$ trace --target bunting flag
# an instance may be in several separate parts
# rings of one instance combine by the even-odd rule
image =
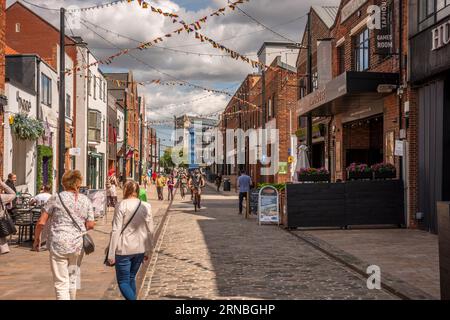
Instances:
[[[126,54],[132,50],[142,50],[150,48],[154,44],[156,44],[164,41],[163,37],[164,38],[170,38],[174,34],[178,35],[184,31],[189,34],[197,30],[201,29],[201,23],[206,23],[208,16],[205,16],[194,22],[189,24],[179,19],[179,16],[176,14],[164,12],[163,10],[150,6],[152,12],[168,17],[171,17],[173,22],[182,24],[184,28],[179,28],[167,34],[162,37],[161,36],[149,41],[141,43],[135,48],[125,49],[115,54],[103,59],[82,66],[82,69],[87,69],[93,66],[100,64],[105,64],[104,62],[112,63],[113,60],[117,58]],[[213,16],[217,13],[221,13],[225,14],[226,8],[230,8],[230,5],[237,6],[235,5],[241,3],[251,1],[249,0],[239,0],[234,2],[226,7],[218,9],[209,15],[209,16]],[[143,0],[137,0],[138,4],[142,7],[147,4],[146,8],[148,8],[148,3]],[[120,0],[113,3],[120,3],[126,1],[130,3],[134,0]],[[69,74],[76,71],[76,67],[71,70],[65,72]],[[103,6],[109,5],[108,3]]]

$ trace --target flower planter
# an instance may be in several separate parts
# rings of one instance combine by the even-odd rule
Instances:
[[[373,173],[371,172],[348,172],[348,180],[372,180],[373,178]]]
[[[329,182],[331,178],[330,174],[322,174],[300,175],[299,173],[298,177],[298,181],[301,182]]]
[[[395,179],[396,177],[396,172],[394,171],[385,171],[383,172],[374,172],[374,179],[386,180],[387,179]]]

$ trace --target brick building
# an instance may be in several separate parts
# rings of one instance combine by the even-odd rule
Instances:
[[[245,170],[252,178],[255,183],[265,182],[280,183],[291,181],[291,173],[288,159],[296,143],[292,134],[297,128],[295,113],[296,99],[297,95],[296,91],[297,76],[295,68],[282,61],[282,53],[298,54],[298,49],[288,48],[288,43],[265,43],[259,51],[260,61],[270,62],[270,67],[260,74],[248,75],[226,107],[221,117],[219,125],[223,138],[223,164],[217,166],[216,171],[231,179],[233,185],[240,170]],[[252,140],[251,130],[263,129],[278,129],[279,135],[278,151],[271,148],[269,139],[265,140],[267,149],[262,148],[263,140],[258,134],[254,136],[257,141]],[[245,141],[239,141],[237,136],[226,136],[226,130],[239,130],[240,128],[245,134]],[[274,166],[276,174],[269,175],[262,174],[262,168]],[[262,165],[260,160],[264,157],[262,153],[272,161],[270,165]],[[286,57],[286,62],[293,62],[297,57]],[[239,149],[243,151],[239,157]],[[230,154],[230,150],[238,151]]]
[[[15,2],[6,9],[6,41],[9,46],[22,54],[37,54],[55,70],[59,70],[59,41],[60,33],[57,28],[20,2]],[[66,122],[66,130],[65,134],[66,138],[66,159],[65,168],[73,168],[73,162],[67,150],[75,145],[76,132],[75,131],[75,117],[69,116]],[[77,87],[77,77],[68,77],[66,80],[66,89],[68,97],[67,104],[71,103],[71,115],[76,114],[77,101],[75,91]],[[72,68],[77,66],[77,51],[74,40],[66,35],[66,68]],[[56,113],[58,108],[53,109]]]
[[[441,201],[450,201],[450,170],[448,164],[450,160],[450,130],[448,124],[450,120],[450,1],[441,1],[409,0],[408,34],[405,38],[409,39],[409,71],[408,75],[409,89],[407,93],[408,130],[409,152],[409,169],[411,178],[409,184],[409,207],[411,215],[418,213],[416,217],[420,228],[434,233],[438,233],[436,202]]]
[[[121,150],[118,150],[118,153],[126,158],[125,166],[118,164],[122,169],[126,178],[130,178],[137,181],[139,177],[139,164],[140,120],[140,107],[137,89],[137,82],[134,81],[134,77],[131,71],[127,73],[108,73],[104,75],[108,80],[108,93],[112,95],[121,106],[123,106],[124,118],[124,129],[123,144]]]
[[[337,12],[339,8],[332,6],[320,6],[316,5],[311,7],[308,19],[310,19],[311,38],[309,40],[309,29],[307,26],[301,40],[301,49],[297,58],[298,90],[298,99],[304,98],[310,91],[314,92],[325,83],[331,79],[331,71],[329,68],[327,73],[323,71],[323,64],[318,64],[318,46],[323,52],[324,44],[330,43],[326,40],[330,39],[331,28],[334,24]],[[325,129],[329,122],[326,117],[317,117],[313,119],[313,132],[311,154],[311,166],[318,168],[324,167],[329,169],[328,156],[328,146],[325,137],[326,130]],[[299,128],[296,132],[299,145],[307,143],[306,118],[300,118],[299,124]],[[309,67],[308,63],[311,63],[311,72],[312,76],[310,85],[307,76]],[[311,60],[308,59],[309,56],[308,45],[311,41]],[[319,68],[321,73],[319,78]],[[310,89],[307,87],[311,85]]]
[[[5,88],[5,47],[6,49],[5,36],[6,38],[5,31],[6,17],[5,12],[6,0],[1,0],[0,3],[0,123],[4,123],[4,107],[7,103],[7,102],[4,90]],[[4,150],[3,141],[3,126],[0,126],[0,177],[3,177],[3,148]]]
[[[410,99],[404,89],[407,69],[404,62],[407,49],[407,31],[406,24],[408,13],[406,1],[367,1],[343,0],[340,4],[334,23],[330,29],[329,38],[311,42],[317,43],[317,73],[312,73],[311,81],[314,88],[311,93],[300,95],[297,108],[297,116],[302,117],[307,116],[325,118],[325,125],[321,129],[325,142],[326,163],[331,172],[333,181],[347,180],[347,167],[354,163],[372,165],[384,162],[394,164],[397,169],[397,178],[403,178],[407,187],[409,181],[414,179],[412,168],[409,164],[410,158],[397,156],[394,151],[396,145],[406,153],[409,143],[414,144],[414,126],[405,127],[404,104]],[[409,206],[408,225],[413,227],[416,222]],[[409,204],[414,203],[413,190],[409,189]],[[378,6],[380,14],[373,10],[373,5]],[[307,71],[303,81],[309,82]],[[313,153],[313,165],[315,148],[311,146]],[[318,39],[323,35],[319,35],[311,39]],[[315,18],[312,13],[311,20]],[[311,27],[313,33],[315,28]]]

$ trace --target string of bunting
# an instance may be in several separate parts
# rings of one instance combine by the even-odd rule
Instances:
[[[145,42],[140,43],[137,47],[124,49],[104,59],[98,60],[86,65],[80,66],[75,67],[66,71],[66,73],[70,73],[87,69],[93,66],[100,64],[104,64],[108,65],[112,63],[112,61],[119,57],[127,54],[131,51],[138,50],[144,50],[148,49],[157,44],[164,41],[164,38],[170,38],[174,35],[179,35],[183,32],[190,33],[200,29],[202,24],[206,23],[209,16],[205,16],[190,24],[180,21],[178,16],[173,14],[168,13],[161,10],[148,5],[148,3],[142,0],[138,0],[139,5],[143,7],[145,3],[145,8],[153,8],[155,13],[170,17],[173,19],[173,23],[180,23],[184,26],[162,36],[157,37],[151,41]],[[241,4],[245,1],[251,1],[249,0],[239,0],[230,4],[226,7],[218,9],[209,15],[210,16],[216,16],[225,15],[227,7],[233,10],[235,9],[237,4]],[[133,0],[123,0],[129,2],[133,2]]]

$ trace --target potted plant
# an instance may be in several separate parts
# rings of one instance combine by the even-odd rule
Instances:
[[[305,168],[297,172],[298,176],[298,181],[303,182],[329,182],[331,177],[329,171],[324,168]]]
[[[347,172],[348,180],[371,180],[373,177],[373,172],[371,167],[370,167],[366,164],[359,164],[353,163],[348,167],[347,168]]]
[[[13,117],[11,124],[11,128],[14,133],[18,139],[22,140],[35,141],[42,137],[44,133],[44,127],[41,121],[29,117],[25,114],[18,114]]]
[[[378,163],[380,164],[376,164],[371,167],[373,172],[374,172],[374,178],[377,179],[395,179],[396,177],[396,168],[393,164],[387,163]]]

